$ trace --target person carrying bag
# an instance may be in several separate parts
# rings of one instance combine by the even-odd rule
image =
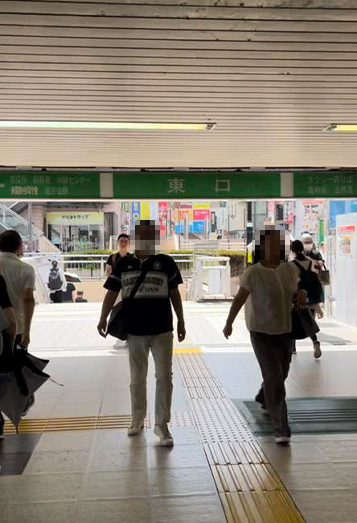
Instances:
[[[136,294],[143,282],[148,271],[144,269],[141,273],[134,286],[132,290],[128,299],[122,301],[115,305],[112,310],[110,316],[106,333],[123,341],[127,340],[128,334],[128,320],[130,304],[135,297]]]
[[[293,310],[293,327],[292,336],[293,340],[310,338],[313,344],[314,356],[316,360],[322,356],[321,345],[317,337],[319,330],[318,326],[315,320],[316,316],[322,315],[320,304],[324,302],[324,292],[318,274],[313,269],[313,261],[304,255],[304,244],[299,240],[294,240],[291,245],[291,251],[294,257],[292,263],[298,268],[300,277],[299,288],[305,290],[307,294],[307,310],[299,311]],[[296,347],[294,343],[293,353],[296,353]]]

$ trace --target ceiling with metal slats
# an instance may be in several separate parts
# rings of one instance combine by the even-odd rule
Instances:
[[[357,133],[329,133],[322,130],[332,123],[357,124],[357,0],[187,0],[17,1],[0,1],[0,120],[33,120],[68,121],[217,123],[213,131],[14,129],[0,128],[0,166],[151,168],[322,168],[357,167]]]

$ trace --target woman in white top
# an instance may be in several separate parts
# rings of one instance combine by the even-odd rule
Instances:
[[[297,267],[293,264],[285,262],[288,254],[283,234],[271,226],[266,226],[256,239],[255,254],[255,264],[248,269],[242,279],[239,291],[234,300],[223,332],[227,339],[231,335],[233,322],[245,303],[245,312],[246,324],[250,333],[252,345],[262,372],[263,380],[262,388],[256,398],[269,413],[276,443],[289,443],[291,434],[288,423],[286,402],[285,381],[288,375],[292,352],[292,341],[290,335],[292,328],[292,307],[295,299],[302,308],[305,301],[305,292],[298,291],[299,273]]]

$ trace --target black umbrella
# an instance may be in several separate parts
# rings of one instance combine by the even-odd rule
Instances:
[[[5,349],[0,357],[0,409],[13,423],[17,431],[22,416],[33,395],[51,376],[43,372],[49,361],[38,358],[30,354],[24,349],[17,348],[13,351]]]

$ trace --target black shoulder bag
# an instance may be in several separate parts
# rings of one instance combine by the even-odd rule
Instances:
[[[148,271],[148,269],[144,269],[141,273],[134,286],[128,298],[120,302],[116,305],[112,309],[108,323],[106,334],[110,334],[112,336],[124,341],[127,339],[128,333],[129,313],[128,306],[135,296],[139,288],[143,282]]]

